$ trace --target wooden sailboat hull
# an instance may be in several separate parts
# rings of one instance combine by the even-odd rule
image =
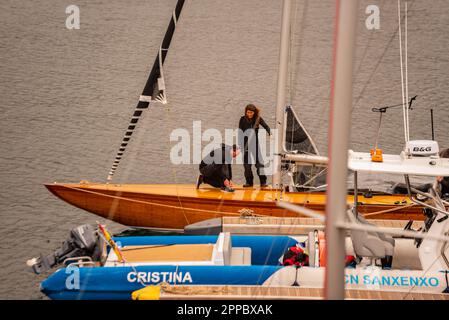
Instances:
[[[194,185],[177,185],[159,184],[149,185],[127,184],[93,184],[89,183],[71,184],[55,184],[45,185],[51,192],[61,199],[77,207],[124,225],[158,229],[183,229],[186,225],[205,220],[225,216],[240,216],[239,211],[243,209],[251,209],[254,214],[281,217],[298,217],[298,214],[276,206],[276,202],[279,192],[267,190],[239,188],[233,193],[226,193],[213,188],[203,187],[196,189]],[[418,206],[410,206],[410,202],[405,195],[375,195],[369,199],[359,195],[359,210],[370,218],[381,219],[410,219],[423,220],[422,209]],[[326,198],[324,193],[283,193],[282,200],[302,205],[315,210],[324,211]],[[348,203],[352,203],[353,197],[348,195]]]

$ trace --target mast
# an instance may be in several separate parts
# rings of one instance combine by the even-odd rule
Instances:
[[[149,107],[150,102],[155,101],[165,104],[167,103],[165,93],[165,86],[162,67],[166,57],[178,20],[184,4],[185,0],[178,0],[162,42],[143,91],[139,98],[139,100],[124,136],[121,144],[107,178],[110,182],[120,162],[133,133],[144,110]]]
[[[404,78],[403,80],[404,74],[403,70],[402,43],[402,36],[401,17],[400,0],[397,1],[398,9],[398,37],[399,41],[400,59],[401,82],[402,103],[403,111],[404,133],[404,138],[406,144],[407,142],[407,135],[406,114],[406,107],[404,89]]]
[[[286,89],[288,78],[288,62],[290,47],[290,37],[291,15],[291,0],[284,0],[283,5],[280,48],[279,63],[276,108],[275,122],[277,131],[277,140],[275,146],[273,166],[274,170],[272,178],[272,184],[274,189],[281,189],[281,156],[283,141],[283,127],[284,109],[286,105]]]
[[[409,100],[408,83],[408,13],[407,0],[405,3],[405,90],[406,102],[407,104]],[[409,114],[409,110],[410,106],[406,105],[405,109],[406,113],[407,131],[407,141],[411,140],[410,139],[410,131]]]
[[[336,4],[336,22],[334,38],[333,70],[331,88],[331,97],[328,146],[329,163],[327,179],[326,226],[327,262],[325,280],[325,299],[344,299],[345,295],[344,287],[345,279],[344,275],[345,241],[346,231],[337,225],[345,221],[347,206],[346,200],[347,194],[348,153],[349,145],[350,125],[352,106],[352,83],[354,47],[358,4],[358,0],[338,0]]]

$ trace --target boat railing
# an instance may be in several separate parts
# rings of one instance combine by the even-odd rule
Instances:
[[[91,257],[87,256],[79,256],[81,257],[77,257],[69,258],[65,259],[63,263],[67,268],[75,266],[80,267],[91,266],[95,266],[95,264]]]
[[[446,219],[449,215],[444,206],[449,204],[449,203],[441,198],[437,193],[433,187],[430,192],[423,192],[415,188],[411,187],[410,182],[408,175],[405,176],[407,188],[408,188],[409,198],[415,203],[431,209],[444,215],[445,217],[442,219]],[[424,197],[433,200],[434,205],[430,205],[426,202],[420,201],[412,195],[412,191],[413,192]]]

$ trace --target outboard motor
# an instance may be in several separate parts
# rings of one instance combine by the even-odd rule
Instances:
[[[44,272],[62,263],[68,258],[83,257],[90,257],[94,261],[100,261],[102,257],[104,245],[104,240],[99,236],[96,228],[91,225],[85,224],[71,230],[69,239],[63,242],[62,247],[58,249],[54,252],[46,256],[41,255],[40,257],[31,259],[27,261],[27,265],[37,274]]]

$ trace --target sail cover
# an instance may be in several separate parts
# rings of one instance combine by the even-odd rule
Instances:
[[[313,141],[300,122],[291,106],[287,106],[285,110],[284,119],[285,127],[284,136],[284,148],[287,153],[319,155],[318,151]]]

